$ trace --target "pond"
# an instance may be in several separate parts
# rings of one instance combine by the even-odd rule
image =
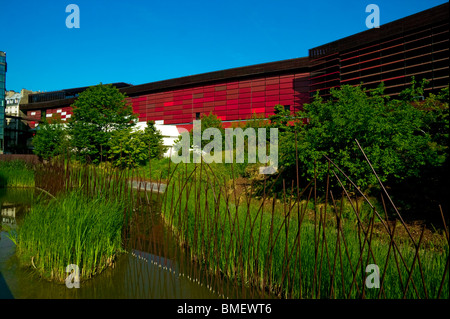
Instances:
[[[29,210],[36,192],[28,189],[0,189],[1,226],[0,231],[0,299],[10,298],[23,299],[49,299],[69,298],[92,299],[139,299],[143,298],[160,299],[202,299],[243,297],[250,297],[251,293],[245,288],[237,287],[223,279],[206,272],[202,265],[196,265],[186,258],[185,250],[179,248],[157,214],[149,212],[145,212],[135,219],[134,224],[130,231],[127,252],[120,255],[114,265],[91,279],[81,282],[79,289],[75,288],[69,289],[63,284],[57,284],[40,278],[31,268],[21,266],[15,254],[15,246],[8,236],[6,229],[19,227],[21,221]]]

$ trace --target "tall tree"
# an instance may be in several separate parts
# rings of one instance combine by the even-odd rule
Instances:
[[[417,94],[423,92],[424,82],[418,89],[414,80],[412,86],[400,95],[400,99],[391,99],[383,93],[384,89],[383,85],[369,92],[360,86],[353,87],[345,85],[338,89],[331,89],[331,99],[324,101],[317,95],[313,102],[304,106],[305,112],[300,116],[309,118],[309,124],[303,125],[299,120],[299,124],[304,130],[298,153],[300,162],[304,165],[303,172],[311,178],[316,171],[320,178],[327,173],[327,164],[323,159],[323,155],[327,155],[338,165],[351,176],[356,183],[363,189],[377,185],[377,181],[356,143],[355,138],[359,141],[382,181],[391,184],[412,176],[419,176],[422,168],[426,166],[441,166],[446,159],[445,146],[439,145],[443,139],[439,140],[434,131],[430,129],[431,123],[437,123],[434,118],[438,113],[425,112],[416,105]],[[446,107],[448,113],[448,103]]]
[[[112,136],[113,132],[130,128],[134,125],[137,117],[133,112],[131,105],[127,103],[125,94],[121,93],[118,89],[111,85],[105,85],[101,84],[93,86],[81,93],[73,105],[73,115],[72,120],[67,124],[70,131],[72,145],[75,149],[81,160],[85,159],[91,162],[96,163],[107,158],[109,147],[108,143]]]
[[[61,120],[54,120],[50,122],[45,121],[38,126],[36,134],[32,141],[33,148],[33,152],[40,157],[47,160],[51,158],[62,154],[66,152],[69,144],[68,136],[67,131],[63,124]]]

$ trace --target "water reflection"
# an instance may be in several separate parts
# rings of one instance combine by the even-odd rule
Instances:
[[[252,292],[244,287],[239,287],[227,281],[218,274],[213,274],[200,264],[192,263],[189,257],[189,251],[185,248],[180,248],[170,231],[165,227],[161,216],[157,213],[159,205],[143,205],[133,217],[129,225],[124,243],[127,251],[117,257],[114,267],[109,268],[93,278],[82,282],[79,289],[74,288],[69,289],[63,284],[56,284],[40,278],[32,269],[21,267],[15,253],[15,246],[4,229],[17,227],[21,219],[29,209],[33,198],[33,193],[28,190],[0,190],[1,223],[4,231],[0,230],[0,298],[8,298],[12,297],[21,299],[50,298],[54,299],[67,298],[112,299],[116,298],[125,299],[140,299],[144,298],[159,299],[163,298],[178,299],[202,299],[234,297],[252,298]]]

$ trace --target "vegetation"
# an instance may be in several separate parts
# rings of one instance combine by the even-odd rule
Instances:
[[[131,128],[123,130],[114,131],[108,143],[109,151],[109,156],[114,166],[123,168],[128,167],[136,167],[145,165],[149,159],[161,159],[166,149],[166,148],[163,144],[162,134],[155,128],[154,122],[148,122],[144,131],[135,131],[133,132]]]
[[[224,139],[225,133],[225,131],[221,120],[216,115],[211,112],[208,115],[204,114],[202,114],[200,119],[201,123],[200,130],[201,135],[199,136],[203,136],[205,130],[209,128],[215,128],[219,130],[221,134],[222,138],[222,145],[226,145],[224,144],[225,138]],[[207,140],[203,140],[203,138],[198,146],[200,146],[202,150],[204,149],[205,145],[206,145],[211,141]],[[194,145],[195,141],[193,140],[193,136],[194,132],[192,129],[190,132],[190,138],[191,142],[190,145]]]
[[[34,187],[34,170],[30,165],[23,161],[0,161],[0,188],[5,187]]]
[[[45,278],[61,282],[67,277],[66,268],[69,264],[79,265],[81,278],[86,279],[98,273],[111,264],[116,256],[122,249],[122,228],[124,224],[124,204],[119,201],[106,198],[100,195],[93,198],[86,197],[79,192],[73,192],[56,199],[51,199],[48,203],[42,202],[34,204],[20,226],[18,233],[12,237],[16,244],[18,254],[24,265],[32,266]]]
[[[133,112],[132,107],[126,102],[126,96],[117,89],[111,85],[100,85],[91,87],[80,94],[73,105],[73,118],[68,123],[72,146],[75,148],[78,159],[84,161],[88,161],[94,163],[98,163],[107,158],[109,150],[108,143],[115,131],[125,130],[135,125],[136,116]]]
[[[423,167],[441,167],[448,157],[448,142],[444,140],[447,123],[442,120],[448,112],[448,103],[443,102],[432,110],[417,107],[417,96],[423,94],[423,85],[418,89],[413,82],[411,89],[404,91],[399,100],[393,100],[383,94],[383,85],[369,92],[360,86],[353,87],[345,85],[338,89],[332,89],[330,100],[324,101],[318,94],[312,103],[304,105],[304,111],[290,118],[280,112],[271,118],[271,125],[282,128],[280,140],[280,160],[287,174],[292,174],[297,161],[299,161],[301,176],[309,181],[315,177],[322,178],[327,174],[327,162],[323,156],[327,156],[352,178],[355,183],[364,191],[376,186],[378,182],[355,141],[357,140],[370,160],[381,181],[390,185],[420,174]],[[282,117],[293,121],[295,125],[287,126],[287,120],[282,121]],[[431,105],[430,99],[436,100],[435,96],[425,100],[424,105]],[[292,151],[296,143],[298,147],[298,158]]]
[[[197,165],[197,170],[176,179],[167,190],[164,199],[163,211],[167,224],[171,226],[181,243],[189,247],[190,258],[204,263],[204,268],[215,274],[222,274],[236,282],[238,287],[250,284],[286,298],[360,298],[364,293],[365,265],[372,263],[378,264],[385,283],[383,290],[365,290],[365,298],[402,298],[404,294],[408,298],[436,298],[441,290],[444,299],[449,284],[444,282],[443,291],[441,285],[448,254],[448,245],[442,250],[416,249],[417,241],[413,242],[396,238],[395,243],[395,252],[387,253],[390,239],[387,231],[385,236],[373,231],[375,223],[380,227],[385,220],[378,219],[368,204],[359,208],[359,216],[365,216],[364,220],[357,220],[351,205],[344,205],[345,198],[340,202],[319,207],[310,197],[302,201],[290,197],[284,204],[276,205],[276,199],[264,199],[255,205],[239,192],[227,190],[226,184],[216,179],[205,163],[203,168]],[[417,252],[420,259],[421,271],[416,265],[411,277],[410,289],[404,288]],[[353,218],[340,219],[351,214]],[[423,281],[422,272],[427,275]],[[209,177],[200,179],[202,175]],[[399,255],[404,262],[399,261]]]
[[[46,160],[48,160],[59,155],[64,154],[67,152],[69,145],[67,130],[65,128],[65,124],[63,124],[61,120],[56,120],[48,122],[46,120],[38,125],[36,134],[32,141],[33,147],[34,147],[33,152],[40,157]]]
[[[175,165],[169,158],[162,158],[162,138],[151,122],[144,132],[132,132],[133,118],[124,111],[118,126],[102,127],[103,120],[109,113],[104,107],[111,102],[122,110],[129,109],[121,95],[111,101],[105,94],[110,88],[97,87],[78,104],[69,134],[75,134],[75,127],[86,130],[86,137],[71,135],[77,152],[96,163],[111,160],[108,164],[92,165],[67,162],[63,165],[38,167],[36,171],[36,185],[57,198],[36,204],[20,227],[15,239],[22,262],[33,266],[45,277],[61,281],[66,276],[65,267],[72,263],[81,265],[83,279],[92,276],[108,266],[122,249],[121,234],[128,229],[128,213],[133,212],[132,222],[149,219],[141,211],[144,199],[151,206],[150,198],[129,186],[131,180],[138,182],[143,180],[162,181],[168,185],[162,198],[161,217],[176,237],[184,255],[211,278],[206,281],[218,289],[226,279],[233,283],[235,290],[250,286],[258,297],[266,293],[285,298],[448,298],[448,232],[443,211],[440,216],[444,221],[439,241],[424,242],[425,228],[412,233],[383,184],[403,187],[412,181],[412,189],[425,180],[432,190],[443,185],[444,168],[448,166],[448,89],[419,101],[424,92],[423,84],[414,83],[395,100],[384,95],[382,85],[370,92],[359,86],[331,90],[331,98],[325,102],[318,95],[303,111],[293,115],[281,105],[275,107],[275,115],[266,120],[255,117],[242,127],[279,128],[279,174],[268,176],[251,175],[254,164],[238,164],[207,163]],[[380,290],[369,290],[365,284],[367,276],[365,265],[378,264],[382,278]],[[224,132],[221,120],[212,114],[202,116],[202,134],[207,128],[214,127]],[[88,122],[88,105],[93,105],[94,120],[98,114],[100,119]],[[7,170],[0,167],[0,177]],[[420,198],[422,193],[415,191],[414,195]],[[210,141],[202,141],[202,147]],[[244,180],[240,176],[253,177]]]

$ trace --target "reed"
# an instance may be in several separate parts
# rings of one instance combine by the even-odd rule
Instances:
[[[62,283],[67,276],[66,267],[70,264],[76,264],[80,269],[80,279],[87,279],[100,272],[113,263],[115,258],[122,251],[122,229],[124,222],[124,204],[118,200],[108,199],[101,195],[88,197],[78,191],[72,191],[60,197],[51,199],[47,202],[42,201],[32,206],[31,210],[24,219],[15,236],[15,241],[17,248],[17,253],[23,264],[34,267],[42,277]]]
[[[316,186],[301,190],[304,198],[283,193],[281,208],[276,198],[263,197],[258,206],[250,200],[251,196],[246,197],[233,191],[233,180],[219,179],[207,164],[198,164],[194,169],[180,164],[170,174],[177,177],[169,181],[162,209],[166,222],[173,230],[180,243],[189,248],[189,260],[200,262],[210,274],[221,274],[233,282],[232,290],[237,291],[251,286],[256,296],[264,296],[267,292],[274,296],[288,298],[448,298],[448,280],[445,280],[448,266],[448,242],[439,250],[424,249],[420,238],[398,239],[389,227],[383,231],[386,221],[370,202],[355,200],[346,196],[351,192],[345,189],[340,200],[335,199],[332,191],[327,191],[321,204],[313,196],[316,192]],[[368,289],[365,284],[367,274],[365,270],[368,264],[378,264],[382,278],[382,287],[378,289]],[[218,280],[216,289],[220,289]],[[296,193],[293,188],[290,194]]]
[[[17,160],[12,161],[0,161],[0,188],[11,187],[18,187],[22,188],[29,187],[34,187],[34,171],[32,166],[23,161]]]
[[[349,298],[449,298],[449,292],[449,236],[443,212],[441,212],[445,233],[442,244],[436,249],[429,249],[430,245],[424,245],[423,231],[413,235],[385,190],[378,205],[373,204],[331,160],[327,159],[330,169],[325,181],[314,180],[301,189],[298,182],[288,185],[283,181],[283,194],[273,196],[271,190],[279,177],[260,180],[261,198],[255,201],[253,187],[237,190],[234,166],[214,165],[203,163],[174,165],[169,160],[151,161],[148,167],[131,170],[119,170],[108,167],[81,166],[68,163],[40,167],[36,172],[36,186],[56,196],[53,200],[35,206],[19,230],[17,241],[21,258],[28,264],[33,263],[44,276],[61,281],[65,276],[65,267],[73,262],[82,268],[82,278],[89,278],[109,265],[119,251],[129,248],[150,251],[157,256],[173,256],[174,260],[188,261],[187,266],[181,261],[180,276],[204,282],[210,289],[222,297],[233,296],[247,298]],[[174,237],[178,245],[155,243],[156,239],[145,234],[159,217],[171,231],[163,235],[168,239]],[[371,289],[364,284],[367,277],[366,268],[370,264],[376,264],[380,268],[381,288]],[[140,182],[150,180],[157,183],[167,183],[165,194],[148,195]],[[343,187],[339,195],[329,188],[331,177]],[[159,258],[155,262],[164,269],[167,258]],[[68,229],[73,230],[72,235],[58,239]],[[134,232],[143,236],[130,239],[128,232]],[[131,181],[139,181],[137,190],[130,186]],[[323,194],[318,194],[318,189],[327,189]],[[387,219],[395,213],[395,221]],[[406,235],[399,236],[400,228]]]

